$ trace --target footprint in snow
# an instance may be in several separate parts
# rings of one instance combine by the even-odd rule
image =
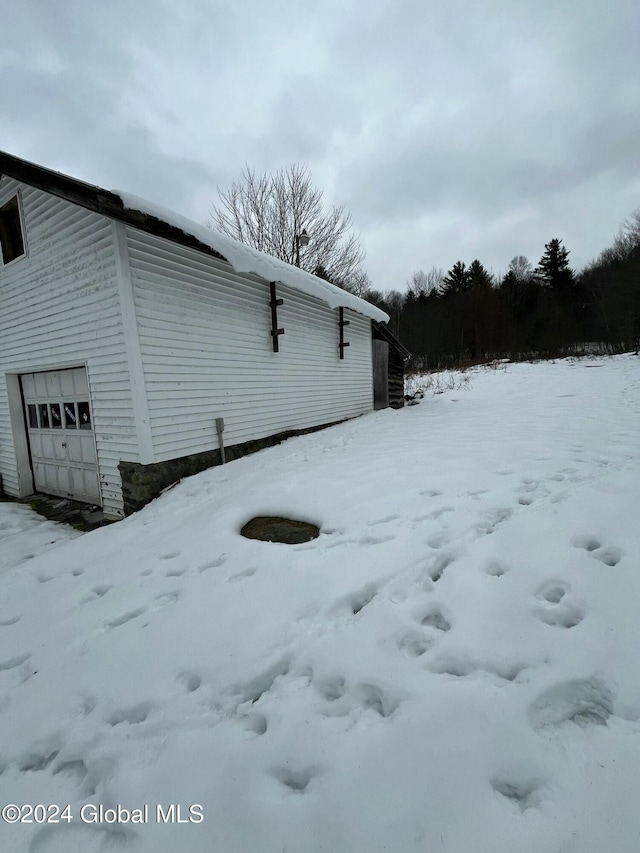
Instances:
[[[146,612],[146,608],[140,607],[129,611],[113,619],[106,622],[106,629],[113,629],[121,626],[131,621]]]
[[[513,510],[509,508],[495,508],[485,513],[484,519],[476,528],[479,532],[489,535],[493,533],[497,527],[511,518],[513,514]]]
[[[250,568],[230,576],[227,580],[228,583],[235,583],[243,580],[250,577],[254,576],[256,573],[256,568]]]
[[[370,522],[369,526],[375,526],[389,523],[398,519],[400,517],[397,515],[389,515],[377,520]]]
[[[593,552],[601,547],[601,542],[597,536],[589,534],[584,534],[574,537],[571,541],[571,543],[574,547],[583,549],[589,552]]]
[[[82,699],[82,703],[80,708],[82,716],[89,716],[95,709],[97,705],[97,700],[93,696],[89,695],[85,695]]]
[[[623,556],[623,550],[614,546],[603,547],[601,540],[597,536],[590,534],[584,534],[575,537],[571,540],[571,544],[578,549],[582,549],[590,553],[593,557],[601,562],[605,565],[612,567],[616,566],[621,560]]]
[[[89,603],[97,600],[105,596],[113,587],[110,585],[100,585],[93,588],[90,593],[83,597],[80,601],[81,604]]]
[[[313,779],[320,775],[320,770],[315,766],[299,769],[295,769],[288,766],[274,768],[271,775],[281,783],[287,793],[300,795],[305,793]]]
[[[140,724],[146,720],[151,709],[151,704],[148,700],[127,708],[122,708],[115,711],[107,718],[107,723],[113,727],[126,723],[130,725]]]
[[[369,584],[361,589],[351,594],[341,598],[336,602],[331,610],[332,614],[340,616],[350,616],[359,614],[363,609],[373,601],[378,592],[378,587],[374,584]]]
[[[601,562],[605,565],[611,567],[615,567],[621,560],[623,556],[623,553],[621,549],[616,547],[609,547],[603,549],[598,552],[593,554],[593,557]]]
[[[554,627],[560,627],[568,629],[577,626],[583,620],[584,616],[583,612],[577,607],[570,605],[556,605],[551,609],[538,613],[538,618],[543,622]]]
[[[479,663],[468,657],[461,655],[446,654],[439,657],[428,666],[428,670],[436,674],[453,676],[457,678],[464,678],[476,675],[482,676],[493,675],[504,681],[513,682],[524,668],[521,664],[515,663],[511,664]]]
[[[410,658],[422,657],[433,645],[433,640],[425,636],[424,633],[412,632],[401,637],[398,641],[398,647],[401,652]]]
[[[452,554],[442,553],[435,557],[428,568],[428,576],[431,581],[435,583],[440,580],[446,569],[455,561],[455,557]]]
[[[214,560],[210,562],[204,564],[199,567],[197,571],[200,573],[202,573],[210,569],[215,568],[221,567],[226,561],[226,556],[222,555]]]
[[[175,569],[171,570],[168,570],[165,574],[166,577],[180,577],[184,575],[185,571],[185,569]]]
[[[568,600],[569,587],[561,582],[549,581],[540,588],[536,594],[536,598],[541,602],[542,606],[537,613],[538,619],[548,625],[567,629],[577,626],[584,619],[584,612]]]
[[[508,569],[504,564],[496,560],[492,560],[485,565],[484,570],[486,574],[495,577],[500,577],[506,574]]]
[[[0,661],[0,671],[8,671],[14,669],[23,665],[30,659],[31,655],[30,653],[26,653],[3,660],[5,661]]]
[[[314,685],[322,698],[329,702],[334,702],[344,696],[345,692],[345,679],[339,676],[334,676],[314,681]]]
[[[192,693],[198,690],[202,684],[202,678],[196,673],[187,671],[180,674],[177,679],[182,685],[187,693]]]
[[[150,606],[150,611],[156,611],[176,603],[180,597],[180,593],[176,591],[173,592],[159,595],[155,597]]]
[[[78,759],[59,762],[54,768],[52,772],[54,776],[58,775],[73,780],[76,784],[80,784],[84,781],[88,774],[87,768],[83,760]]]
[[[518,808],[520,812],[539,806],[542,800],[542,788],[539,779],[525,777],[516,780],[512,778],[504,779],[500,778],[491,780],[490,784],[495,792],[502,797]]]
[[[426,514],[413,519],[416,522],[435,520],[448,513],[455,511],[455,507],[449,506],[443,506],[432,511]]]
[[[291,660],[287,655],[277,661],[250,681],[240,685],[235,685],[230,688],[230,692],[239,700],[238,704],[242,704],[246,702],[256,703],[265,695],[271,691],[277,679],[288,675],[291,669]]]
[[[2,620],[0,620],[0,627],[9,627],[17,623],[22,617],[20,615]]]
[[[379,717],[386,718],[392,716],[400,704],[400,700],[386,690],[377,685],[365,683],[358,684],[347,689],[345,681],[342,677],[337,676],[313,682],[320,695],[327,703],[321,710],[321,714],[326,717],[343,717],[356,712],[372,712]]]
[[[613,712],[613,693],[603,680],[595,676],[590,679],[578,679],[559,683],[545,690],[531,705],[529,711],[529,719],[533,729],[540,732],[568,724],[572,724],[583,729],[596,725],[604,726]]]
[[[442,611],[437,605],[432,605],[419,619],[419,621],[422,626],[434,629],[440,632],[445,633],[449,631],[451,627],[449,619],[445,617]]]
[[[395,712],[399,705],[399,700],[376,685],[366,684],[361,684],[354,688],[353,693],[361,707],[366,711],[372,711],[381,717],[385,718],[389,717]]]
[[[263,713],[251,712],[239,718],[239,721],[246,732],[253,737],[259,737],[265,734],[268,728],[268,719]]]
[[[549,581],[540,588],[536,594],[537,598],[551,604],[557,604],[561,602],[564,597],[569,591],[569,587],[561,582]]]
[[[47,743],[40,744],[25,754],[18,764],[21,773],[39,772],[48,768],[58,755],[60,751],[60,745],[56,740],[52,740]]]

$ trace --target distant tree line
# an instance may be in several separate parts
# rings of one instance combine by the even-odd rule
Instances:
[[[478,259],[468,265],[458,260],[447,273],[438,268],[415,272],[404,295],[397,290],[385,293],[370,289],[365,297],[389,313],[391,329],[412,353],[413,368],[436,369],[504,357],[518,360],[535,357],[547,358],[586,352],[622,352],[637,347],[640,334],[640,212],[639,208],[623,225],[612,247],[605,250],[581,272],[575,273],[569,265],[569,252],[557,237],[549,241],[536,268],[523,256],[513,257],[504,276],[491,275]]]

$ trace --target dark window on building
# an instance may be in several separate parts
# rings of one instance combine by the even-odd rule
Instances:
[[[65,429],[73,429],[77,428],[77,421],[76,408],[74,402],[64,402],[65,424]]]
[[[39,424],[38,425],[38,421],[37,408],[35,404],[28,404],[28,416],[30,429],[31,428],[37,429]]]
[[[89,407],[89,402],[77,402],[78,411],[79,427],[81,429],[91,429],[91,421]]]
[[[7,264],[25,254],[21,222],[17,196],[14,196],[12,199],[0,208],[0,244],[3,264]]]
[[[49,413],[48,404],[40,404],[39,408],[40,410],[40,422],[41,428],[46,429],[50,428]]]

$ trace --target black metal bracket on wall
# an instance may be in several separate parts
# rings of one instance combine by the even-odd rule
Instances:
[[[270,301],[272,326],[270,333],[272,337],[273,349],[274,353],[279,351],[279,346],[278,337],[284,334],[285,332],[283,328],[278,328],[277,308],[282,305],[284,300],[276,297],[276,282],[270,282],[270,289],[271,297]]]
[[[350,325],[350,321],[344,319],[344,308],[340,307],[339,310],[339,330],[340,340],[339,345],[340,359],[344,359],[344,349],[350,345],[349,342],[344,342],[344,327]]]

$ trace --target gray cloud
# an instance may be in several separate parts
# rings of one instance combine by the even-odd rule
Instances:
[[[621,220],[640,204],[640,62],[637,48],[640,8],[634,0],[589,0],[581,4],[526,0],[452,0],[438,5],[417,0],[321,0],[305,8],[294,0],[221,2],[217,0],[141,0],[91,4],[81,0],[25,0],[4,16],[13,37],[0,52],[0,148],[96,183],[138,193],[203,222],[218,186],[226,186],[247,164],[257,169],[274,169],[294,161],[308,164],[328,201],[347,205],[367,251],[367,270],[378,287],[402,287],[415,269],[479,257],[488,266],[503,270],[513,254],[527,254],[535,263],[551,236],[562,237],[580,266],[610,243]]]

